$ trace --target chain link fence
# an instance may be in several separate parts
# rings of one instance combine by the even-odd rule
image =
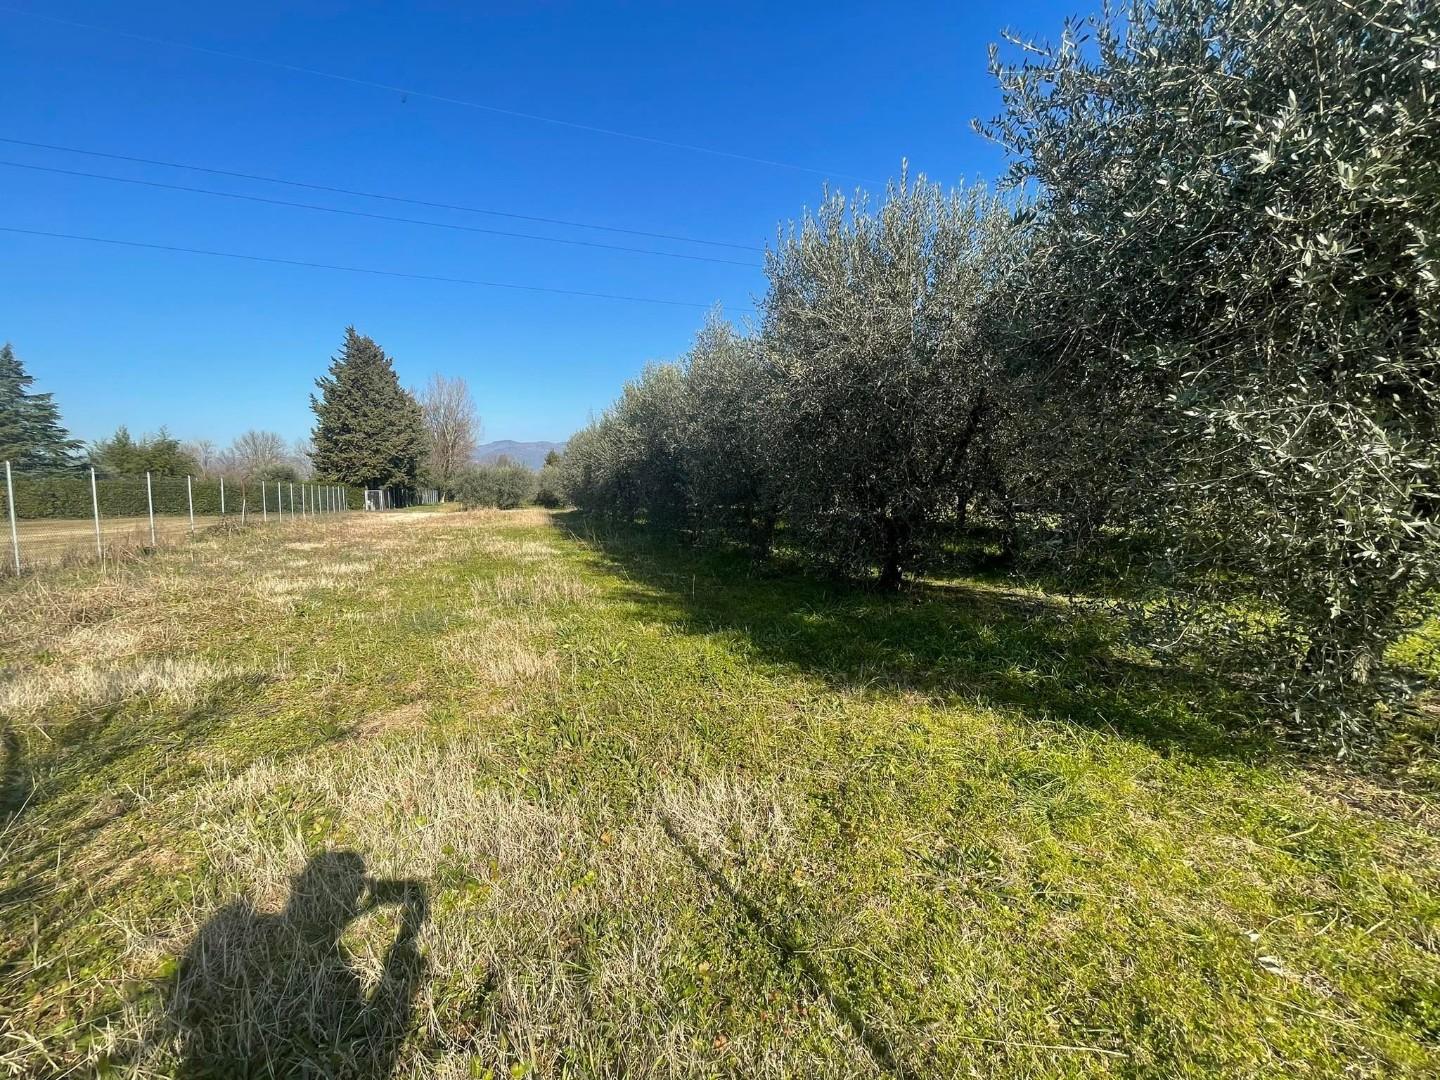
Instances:
[[[224,525],[268,524],[328,516],[364,508],[364,491],[346,486],[307,482],[240,480],[167,476],[99,477],[93,469],[77,474],[28,476],[4,462],[4,497],[7,552],[0,573],[16,574],[39,566],[125,558],[191,538],[201,531]]]

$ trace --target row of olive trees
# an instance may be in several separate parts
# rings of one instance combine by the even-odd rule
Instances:
[[[1389,659],[1391,646],[1433,610],[1440,568],[1440,8],[1407,0],[1294,4],[1272,0],[1140,0],[1123,17],[1069,26],[1056,47],[1025,44],[1013,63],[994,55],[1006,110],[982,129],[1012,153],[1013,207],[980,189],[956,192],[901,178],[878,208],[832,195],[771,251],[761,325],[750,337],[712,320],[680,363],[650,367],[605,415],[574,439],[563,464],[568,494],[579,507],[681,527],[697,536],[736,530],[763,552],[781,527],[786,545],[894,587],[980,504],[1010,547],[1074,571],[1117,543],[1145,557],[1152,592],[1130,612],[1154,649],[1194,655],[1243,677],[1309,732],[1349,745],[1370,736],[1413,687]]]
[[[948,193],[937,185],[901,178],[878,208],[834,194],[788,233],[768,258],[769,286],[761,334],[748,338],[714,317],[679,364],[654,365],[627,387],[613,409],[572,440],[564,460],[568,490],[576,505],[708,533],[741,532],[760,554],[769,549],[777,523],[784,520],[787,542],[844,571],[877,567],[881,584],[893,588],[928,548],[936,527],[951,522],[977,492],[996,490],[992,446],[1008,396],[995,321],[996,295],[1020,249],[1016,214],[981,188]]]

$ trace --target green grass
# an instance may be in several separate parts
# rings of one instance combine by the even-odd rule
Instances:
[[[576,516],[521,513],[377,515],[209,538],[109,576],[78,570],[9,584],[1,592],[6,762],[0,801],[0,1062],[20,1074],[172,1075],[248,1054],[321,1074],[377,1076],[1428,1076],[1440,1068],[1440,815],[1432,798],[1292,757],[1245,723],[1246,701],[1192,674],[1149,667],[1116,646],[1104,624],[990,579],[933,581],[895,598],[753,567],[743,557],[690,551],[637,531],[603,532]],[[372,912],[348,911],[337,947],[314,944],[315,913],[342,907],[343,880],[310,909],[296,899],[296,875],[322,851],[357,853],[370,873],[427,898],[412,951],[394,885]],[[400,1010],[381,1025],[353,999],[352,984]]]

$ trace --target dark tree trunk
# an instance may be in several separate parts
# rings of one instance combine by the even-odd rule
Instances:
[[[956,527],[958,532],[964,532],[967,526],[969,506],[972,498],[972,490],[967,487],[961,491],[956,504]]]
[[[996,478],[993,489],[1001,520],[1000,557],[1006,564],[1014,560],[1017,551],[1016,518],[1013,500],[1003,479]]]
[[[751,518],[750,543],[753,558],[758,561],[765,561],[770,558],[776,524],[775,516],[771,513],[761,512]]]
[[[903,579],[903,558],[908,547],[909,526],[887,517],[883,522],[883,542],[882,563],[879,585],[882,590],[893,591],[900,589]]]

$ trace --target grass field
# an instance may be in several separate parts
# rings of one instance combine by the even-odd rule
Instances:
[[[93,557],[97,554],[94,520],[51,519],[31,519],[17,521],[17,532],[23,566],[30,567]],[[101,540],[108,556],[132,552],[150,544],[149,518],[143,515],[131,517],[109,517],[101,521]],[[188,538],[191,531],[191,521],[187,515],[156,515],[155,534],[158,544],[169,544]],[[196,515],[193,528],[198,531],[221,523],[223,519],[217,515]],[[10,538],[7,532],[4,539],[5,556],[10,556]]]
[[[326,1075],[356,1077],[1419,1077],[1440,1075],[1440,809],[1434,799],[1283,754],[1260,734],[1235,729],[1245,704],[1199,679],[1129,660],[1100,626],[1046,597],[975,580],[933,582],[894,598],[753,568],[741,557],[696,554],[634,532],[597,533],[575,516],[516,512],[374,514],[212,536],[114,571],[62,570],[0,584],[0,712],[5,726],[0,826],[0,1067],[27,1076]]]

